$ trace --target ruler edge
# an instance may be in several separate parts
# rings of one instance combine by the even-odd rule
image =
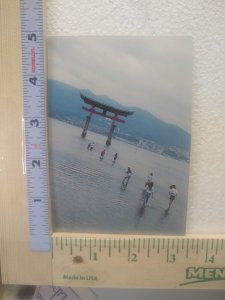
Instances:
[[[2,145],[1,153],[5,159],[0,178],[4,178],[5,185],[1,192],[2,200],[0,204],[2,214],[1,221],[2,225],[0,229],[1,235],[0,255],[1,261],[1,277],[3,284],[26,284],[30,285],[43,284],[52,284],[52,271],[51,256],[50,252],[31,252],[29,241],[28,214],[28,204],[26,190],[26,175],[23,174],[22,157],[22,145],[23,141],[22,137],[23,125],[22,127],[23,111],[23,88],[21,34],[20,5],[20,0],[9,1],[7,0],[0,0],[0,6],[1,10],[0,15],[1,32],[4,33],[0,37],[3,51],[0,51],[0,61],[4,71],[4,76],[1,76],[1,84],[6,87],[1,92],[1,104],[7,113],[7,117],[2,118],[0,122],[2,129],[1,133],[4,141],[9,142]],[[11,157],[17,159],[15,166],[10,161]],[[9,139],[7,133],[15,132],[13,136]],[[14,122],[10,122],[10,117],[14,117]],[[7,123],[3,120],[7,119]]]
[[[26,145],[27,145],[26,140],[26,134],[25,130],[26,130],[25,126],[26,118],[24,112],[24,89],[25,87],[23,83],[24,72],[23,65],[23,60],[21,56],[21,77],[22,83],[23,107],[23,117],[22,122],[24,123],[23,146],[24,150],[24,155],[23,159],[25,159],[26,171],[25,175],[26,179],[27,192],[26,199],[28,206],[29,230],[29,242],[30,248],[32,252],[47,252],[47,253],[51,251],[51,237],[53,225],[52,224],[52,206],[50,188],[50,180],[49,157],[49,149],[48,118],[48,104],[47,99],[48,99],[47,95],[48,87],[47,83],[48,79],[47,72],[47,24],[46,15],[47,17],[46,5],[46,0],[36,0],[39,4],[42,12],[42,16],[40,17],[42,22],[43,28],[41,35],[43,42],[43,54],[44,60],[43,65],[44,85],[44,89],[45,93],[42,99],[45,106],[45,115],[43,116],[46,127],[45,130],[45,138],[47,143],[44,156],[46,160],[45,167],[47,174],[48,180],[47,178],[48,185],[47,196],[48,200],[46,204],[45,209],[47,206],[48,212],[48,226],[49,238],[48,250],[42,250],[32,249],[32,244],[30,236],[31,236],[30,225],[30,215],[32,212],[30,206],[30,202],[28,195],[28,182],[27,177],[28,175],[27,170]],[[22,2],[28,0],[19,0],[19,9],[20,29],[21,43],[20,47],[21,51],[21,55],[23,54],[23,50],[22,35],[23,34],[21,24],[22,26],[21,8]]]
[[[126,244],[124,251],[120,252],[117,244],[116,249],[112,245],[112,253],[107,255],[111,240],[118,242],[118,235],[107,235],[98,234],[97,238],[95,233],[92,236],[84,234],[72,234],[72,238],[64,233],[63,237],[59,234],[53,234],[52,257],[53,284],[57,285],[70,286],[74,285],[83,287],[100,288],[147,289],[188,289],[199,290],[206,289],[213,290],[218,289],[225,290],[224,280],[206,281],[202,284],[193,280],[188,282],[189,278],[184,275],[190,267],[196,268],[196,273],[199,268],[208,269],[225,269],[225,267],[221,266],[221,262],[210,265],[210,260],[204,263],[195,264],[199,261],[199,256],[203,261],[208,257],[214,256],[224,257],[225,252],[225,248],[221,248],[217,254],[217,249],[213,249],[213,253],[208,256],[208,242],[216,240],[223,245],[225,239],[225,235],[210,235],[202,235],[174,236],[157,236],[119,235]],[[174,270],[175,281],[168,280],[166,285],[161,284],[159,278],[154,284],[150,281],[146,285],[146,277],[143,285],[139,280],[133,282],[132,276],[130,282],[126,280],[119,285],[118,281],[106,282],[101,278],[96,281],[87,283],[84,281],[78,281],[64,277],[64,273],[68,272],[69,276],[82,276],[85,271],[87,275],[94,274],[98,277],[102,275],[96,271],[98,267],[94,265],[96,260],[89,257],[91,249],[100,257],[103,251],[103,260],[106,264],[106,268],[112,270],[109,272],[116,272],[113,268],[113,262],[121,255],[121,260],[129,260],[130,267],[133,263],[128,259],[130,251],[135,251],[138,256],[141,254],[143,259],[141,263],[143,267],[150,257],[148,268],[150,272],[153,265],[156,269],[157,260],[164,264],[166,273],[169,271],[169,266],[172,267],[173,265],[168,259],[168,253],[184,257],[181,264],[177,259],[174,265]],[[81,273],[75,269],[73,274],[71,269],[73,266],[72,261],[74,257],[83,254],[75,254],[85,248],[84,259],[87,263]],[[147,247],[141,247],[141,253],[134,245],[130,245],[135,238],[143,241],[143,239],[150,241],[151,245],[151,253],[154,252],[154,261],[151,260],[152,254],[149,256]],[[204,245],[204,249],[196,253],[196,246],[191,250],[195,250],[194,255],[187,257],[188,261],[185,260],[186,253],[190,251],[191,245],[190,241],[195,242],[198,240],[207,241]],[[185,246],[181,252],[176,253],[170,240],[176,243],[180,240],[184,240]],[[166,248],[159,247],[162,250],[158,253],[157,246],[153,247],[152,240],[159,243],[163,239],[165,239]],[[100,250],[101,238],[106,242],[105,246]],[[81,250],[79,244],[85,238],[85,245]],[[71,260],[70,268],[66,271],[68,266],[68,259]],[[70,253],[72,244],[74,248],[74,253]],[[78,244],[73,244],[76,237],[78,240]],[[95,240],[95,246],[91,243]],[[63,264],[64,258],[67,263]],[[101,258],[98,259],[99,263],[101,263]],[[183,273],[184,277],[179,277]],[[160,269],[163,270],[162,264]],[[141,276],[140,272],[137,276]]]
[[[114,239],[118,238],[129,239],[133,238],[138,239],[146,238],[155,239],[222,239],[220,240],[225,239],[225,234],[187,234],[183,236],[177,235],[154,235],[148,234],[150,235],[144,234],[136,234],[128,233],[124,234],[98,233],[93,233],[68,232],[53,232],[51,237],[52,239],[57,238],[86,238],[95,238]]]

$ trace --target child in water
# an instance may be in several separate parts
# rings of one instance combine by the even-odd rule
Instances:
[[[166,213],[168,213],[173,202],[177,196],[178,194],[178,192],[176,188],[176,185],[171,185],[169,189],[169,200],[170,200],[168,208],[166,209]]]
[[[150,200],[153,199],[154,186],[154,182],[152,180],[150,183],[146,183],[145,189],[144,190],[143,197],[145,205],[146,206],[150,206],[149,200],[150,198]]]
[[[113,165],[114,165],[118,157],[118,153],[117,152],[114,156],[114,158],[112,164]]]
[[[125,171],[125,176],[123,180],[122,179],[122,184],[126,186],[127,186],[132,174],[132,171],[130,167],[129,166],[126,172]]]
[[[148,174],[150,175],[147,176],[146,184],[147,184],[153,181],[153,173],[152,172]]]
[[[100,160],[104,160],[103,159],[106,152],[106,149],[105,149],[101,151]]]

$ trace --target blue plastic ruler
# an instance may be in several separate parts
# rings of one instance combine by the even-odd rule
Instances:
[[[49,202],[47,144],[46,96],[45,60],[45,48],[43,26],[43,5],[42,0],[20,0],[21,27],[22,55],[23,79],[24,111],[25,139],[25,171],[27,175],[27,182],[29,210],[30,241],[32,251],[50,251],[49,222]]]

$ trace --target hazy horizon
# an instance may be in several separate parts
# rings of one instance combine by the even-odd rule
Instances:
[[[57,80],[69,85],[74,86],[80,90],[89,90],[97,96],[104,96],[113,100],[126,107],[135,107],[140,108],[148,112],[165,122],[176,125],[190,133],[191,117],[191,103],[192,43],[191,38],[187,37],[50,37],[48,45],[48,78]]]
[[[169,125],[173,125],[178,126],[178,127],[186,132],[190,135],[190,131],[189,133],[185,128],[181,128],[179,125],[172,123],[166,122],[168,121],[163,120],[157,116],[156,116],[151,113],[153,112],[147,111],[149,110],[143,108],[136,105],[137,106],[131,106],[124,104],[122,104],[118,101],[109,97],[108,95],[100,94],[94,94],[94,96],[92,99],[101,102],[99,103],[104,103],[99,99],[96,98],[99,97],[104,97],[109,99],[113,101],[118,104],[119,108],[121,105],[125,109],[131,110],[135,112],[135,110],[140,110],[140,109],[148,113],[153,115],[153,117],[157,118],[158,119],[163,122],[167,123]],[[55,80],[60,83],[65,84],[71,87],[76,89],[81,92],[86,91],[92,93],[94,92],[89,89],[79,89],[79,87],[69,84],[65,82],[60,81],[55,79],[50,79],[49,77],[49,80]],[[81,107],[83,103],[81,99]],[[86,92],[85,94],[84,92],[83,94],[87,96]]]

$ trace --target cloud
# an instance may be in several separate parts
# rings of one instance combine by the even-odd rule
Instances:
[[[49,78],[56,79],[75,86],[81,89],[91,89],[94,93],[108,96],[124,105],[131,106],[137,106],[149,111],[156,116],[167,122],[174,123],[190,132],[191,108],[191,83],[192,63],[191,65],[192,45],[191,38],[185,37],[50,37],[48,44],[48,66]]]

